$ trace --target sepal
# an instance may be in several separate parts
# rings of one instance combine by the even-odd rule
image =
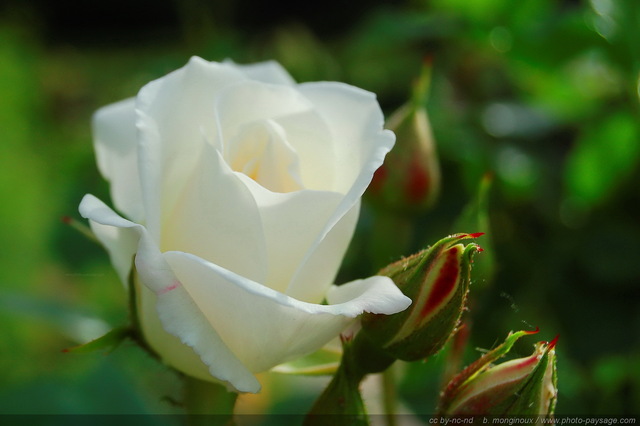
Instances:
[[[102,245],[90,227],[73,218],[69,216],[64,216],[60,219],[64,224],[68,225],[80,233],[84,236],[89,240],[97,244]]]
[[[116,349],[124,340],[132,336],[132,329],[128,326],[124,326],[122,327],[118,327],[111,330],[104,335],[86,343],[68,348],[63,349],[63,352],[68,353],[86,353],[104,350],[109,353]]]

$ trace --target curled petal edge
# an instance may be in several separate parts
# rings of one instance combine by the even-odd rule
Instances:
[[[79,209],[82,216],[101,225],[127,229],[138,234],[139,241],[136,256],[136,268],[142,282],[158,296],[157,306],[158,314],[165,330],[180,339],[182,343],[192,348],[208,367],[211,375],[239,392],[260,392],[260,384],[254,375],[247,369],[242,364],[227,347],[215,331],[209,326],[203,314],[197,310],[184,289],[178,288],[174,291],[162,291],[175,284],[176,279],[157,246],[152,240],[144,227],[121,217],[93,195],[86,195],[81,202]]]
[[[270,299],[283,306],[290,307],[311,314],[324,314],[337,315],[354,318],[366,311],[367,312],[383,314],[391,314],[399,312],[405,309],[411,304],[411,300],[400,291],[390,278],[381,276],[375,276],[350,282],[340,286],[332,286],[328,295],[329,302],[334,304],[324,305],[304,302],[257,283],[189,253],[171,251],[164,254],[168,259],[185,257],[195,262],[203,264],[215,271],[218,275],[235,284],[247,292]]]

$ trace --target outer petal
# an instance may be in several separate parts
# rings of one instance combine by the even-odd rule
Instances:
[[[321,249],[323,242],[345,215],[357,208],[360,198],[371,181],[374,172],[383,162],[385,156],[393,146],[396,136],[390,131],[382,129],[383,117],[379,106],[373,94],[354,87],[338,83],[309,83],[300,86],[301,90],[316,106],[331,129],[337,161],[337,191],[347,193],[325,225],[323,231],[319,233],[315,243],[311,245],[285,293],[292,295],[304,294],[305,283],[310,275],[315,269],[314,265],[320,262],[319,258],[326,253]]]
[[[206,380],[206,376],[194,352],[198,355],[212,376],[229,384],[239,391],[248,392],[257,392],[260,388],[259,381],[245,367],[223,342],[176,279],[171,269],[143,226],[133,223],[121,217],[95,197],[88,195],[83,198],[80,207],[81,215],[103,226],[102,230],[111,227],[119,228],[122,235],[126,235],[129,242],[137,237],[136,267],[141,281],[146,287],[138,289],[141,293],[140,315],[144,334],[151,346],[159,352],[167,363],[183,371]],[[106,246],[112,257],[125,245],[111,242]],[[178,337],[182,344],[176,342],[174,336]]]
[[[138,115],[140,172],[147,219],[146,225],[154,239],[159,240],[161,225],[174,208],[200,156],[203,136],[212,143],[216,143],[218,130],[215,118],[214,104],[215,98],[222,88],[247,78],[241,73],[232,67],[221,64],[212,63],[193,57],[186,66],[162,78],[148,84],[141,89],[136,100],[136,108]]]
[[[373,276],[366,279],[357,280],[338,286],[332,286],[327,293],[327,300],[330,305],[337,305],[347,303],[352,300],[356,299],[366,292],[370,298],[368,301],[369,305],[363,308],[363,311],[380,314],[393,314],[404,310],[412,304],[411,299],[403,295],[396,285],[389,277],[381,276]],[[379,311],[380,307],[389,307],[384,311]]]
[[[213,327],[218,330],[223,341],[252,372],[265,371],[279,364],[317,350],[336,336],[358,315],[365,311],[389,314],[405,309],[410,302],[390,280],[379,277],[356,282],[341,291],[354,296],[351,300],[335,305],[321,305],[302,302],[247,279],[190,254],[178,252],[167,252],[165,257],[178,278]]]
[[[93,123],[94,143],[98,167],[101,173],[110,183],[111,197],[116,207],[132,220],[139,222],[144,219],[144,210],[141,198],[140,180],[138,172],[138,164],[136,130],[135,122],[136,118],[134,99],[127,99],[99,109],[93,116]]]
[[[276,61],[268,61],[252,64],[245,65],[243,64],[237,64],[230,60],[226,60],[223,64],[236,68],[252,80],[260,81],[266,83],[294,86],[295,82],[288,72]]]
[[[376,98],[375,94],[346,84],[334,82],[301,83],[298,88],[314,105],[317,110],[324,119],[329,128],[334,147],[336,166],[336,191],[346,193],[351,190],[353,186],[368,185],[372,174],[382,164],[372,164],[373,159],[379,160],[394,146],[395,136],[390,130],[383,130],[384,122],[384,117]]]
[[[132,265],[133,259],[138,247],[139,234],[133,223],[121,217],[114,212],[103,203],[92,195],[87,194],[83,198],[79,206],[79,211],[82,217],[90,219],[89,223],[92,230],[98,239],[106,248],[112,263],[117,273],[123,284],[127,284]]]

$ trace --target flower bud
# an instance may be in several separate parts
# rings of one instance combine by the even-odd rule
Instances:
[[[538,342],[532,355],[528,357],[516,359],[492,366],[491,362],[507,353],[515,341],[522,335],[536,332],[521,332],[510,335],[504,343],[465,369],[451,381],[441,396],[440,408],[441,414],[454,416],[469,415],[495,415],[499,416],[548,415],[553,414],[557,395],[557,385],[555,347],[557,338],[550,342]]]
[[[423,211],[430,207],[435,201],[438,195],[440,186],[440,169],[431,128],[425,106],[425,100],[428,92],[431,70],[430,61],[426,61],[421,75],[413,91],[413,100],[399,108],[388,120],[388,126],[396,135],[396,144],[394,148],[387,156],[384,163],[375,173],[368,193],[369,199],[373,204],[395,212],[412,213]]]
[[[440,240],[431,247],[416,254],[392,264],[381,270],[379,274],[389,276],[404,294],[413,300],[412,305],[404,311],[393,315],[380,315],[367,313],[362,316],[362,331],[374,343],[390,356],[406,361],[422,359],[439,351],[453,333],[463,311],[468,290],[472,256],[480,248],[475,244],[462,245],[459,241],[466,238],[475,238],[483,234],[456,234]]]

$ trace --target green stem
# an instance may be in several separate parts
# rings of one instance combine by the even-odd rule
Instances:
[[[345,347],[342,363],[327,387],[315,403],[305,418],[303,426],[322,426],[329,424],[336,426],[368,426],[369,422],[359,388],[360,383],[364,375],[352,361],[348,349]]]
[[[396,426],[397,424],[395,415],[397,410],[397,392],[395,378],[395,370],[393,365],[392,365],[382,373],[383,395],[383,403],[385,411],[385,415],[388,426]]]
[[[218,426],[227,425],[233,425],[233,411],[238,394],[234,392],[229,392],[223,385],[200,380],[188,376],[184,376],[184,391],[185,389],[184,402],[186,411],[189,416],[188,421],[188,426],[197,426],[214,425]]]
[[[383,372],[396,360],[386,355],[376,348],[363,334],[359,333],[352,341],[343,342],[343,355],[340,366],[328,386],[316,401],[304,421],[304,426],[323,426],[328,423],[337,426],[369,426],[369,421],[359,387],[362,380],[367,374]]]

